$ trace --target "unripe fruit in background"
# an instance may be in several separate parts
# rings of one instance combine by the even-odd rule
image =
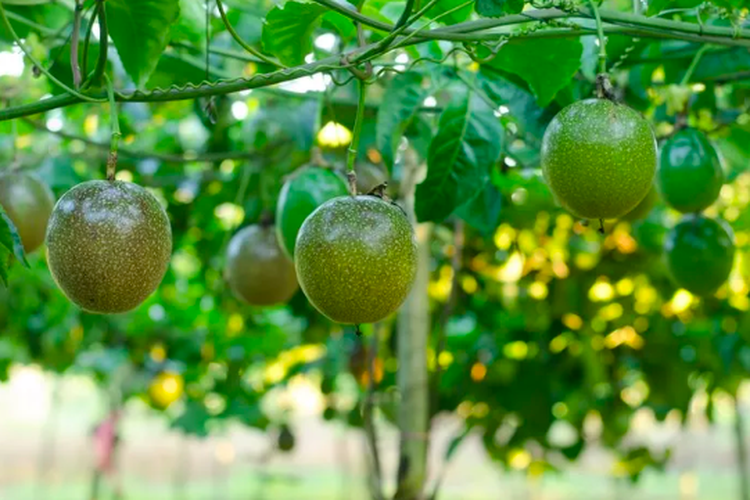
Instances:
[[[587,219],[609,219],[621,217],[636,207],[647,194],[652,185],[657,165],[657,150],[655,137],[649,123],[635,111],[628,107],[605,99],[591,99],[571,104],[558,113],[549,125],[544,135],[541,153],[542,170],[546,181],[559,203],[575,215]]]
[[[661,150],[658,177],[658,182],[661,194],[668,205],[683,213],[700,212],[716,201],[724,181],[724,174],[718,154],[706,136],[700,131],[691,128],[687,128],[679,131],[665,142]]]
[[[227,260],[225,270],[225,278],[237,298],[251,305],[266,306],[287,302],[297,291],[298,285],[293,262],[284,253],[279,245],[273,226],[251,225],[238,232],[231,240],[227,249]]]
[[[282,248],[290,258],[294,256],[294,247],[299,229],[306,218],[317,208],[325,202],[336,197],[346,195],[348,191],[343,177],[331,170],[318,167],[304,167],[291,175],[284,184],[279,196],[276,213],[276,229],[279,242]]]
[[[688,215],[667,234],[665,246],[668,268],[676,284],[696,295],[709,295],[716,291],[728,278],[734,262],[735,245],[732,232],[724,222],[697,215]]]
[[[118,181],[89,181],[72,188],[58,201],[50,218],[47,234],[48,264],[53,277],[65,295],[86,311],[105,314],[122,313],[135,309],[158,287],[168,268],[172,247],[172,235],[169,220],[165,211],[153,195],[139,185]]]
[[[26,253],[30,253],[37,249],[44,242],[48,221],[54,207],[55,202],[53,193],[46,184],[36,177],[25,173],[19,172],[15,173],[7,173],[0,175],[0,204],[17,229]]]
[[[417,266],[417,245],[413,229],[406,216],[399,207],[374,196],[345,196],[327,202],[310,215],[300,230],[295,249],[295,263],[301,287],[312,304],[324,315],[336,322],[355,325],[380,321],[396,311],[406,298],[414,282]]]

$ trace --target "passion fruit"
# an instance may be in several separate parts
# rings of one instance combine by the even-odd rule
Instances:
[[[7,173],[0,175],[0,204],[17,229],[26,253],[30,253],[37,249],[44,241],[48,222],[55,203],[54,195],[48,186],[37,177],[26,173],[17,172],[15,173]]]
[[[135,184],[117,181],[89,181],[74,187],[60,198],[51,215],[46,237],[48,264],[53,277],[65,295],[83,309],[90,312],[106,314],[127,312],[137,307],[158,287],[168,268],[172,246],[171,227],[166,213],[155,197],[145,189]]]
[[[417,265],[417,245],[413,229],[401,208],[376,196],[345,196],[330,200],[313,212],[303,224],[298,235],[295,251],[296,267],[301,287],[309,300],[321,313],[336,322],[355,325],[380,321],[396,311],[406,298],[415,280]]]

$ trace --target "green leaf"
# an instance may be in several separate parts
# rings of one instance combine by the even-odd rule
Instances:
[[[484,235],[489,236],[496,230],[500,218],[502,203],[502,195],[492,183],[488,182],[482,190],[470,201],[457,209],[457,215],[461,217],[469,225]]]
[[[107,0],[106,8],[109,33],[116,47],[126,71],[138,87],[142,86],[148,79],[155,68],[162,53],[167,45],[171,27],[178,19],[180,13],[179,0]]]
[[[524,0],[476,0],[475,7],[477,13],[482,16],[489,17],[499,17],[508,14],[516,14],[522,12],[524,5]]]
[[[406,129],[427,95],[427,91],[422,86],[423,78],[421,74],[413,72],[396,75],[391,81],[384,92],[384,98],[378,111],[376,127],[376,143],[385,163],[389,169],[392,168],[397,148]]]
[[[50,0],[2,0],[0,3],[11,5],[27,6],[43,4],[52,2]]]
[[[497,160],[502,149],[503,128],[491,108],[483,101],[465,90],[444,112],[440,117],[439,129],[431,144],[427,158],[428,170],[426,180],[418,185],[416,190],[415,209],[419,221],[440,221],[446,218],[459,207],[475,198],[488,181],[490,168]]]
[[[442,0],[427,11],[425,15],[427,18],[434,19],[439,17],[439,22],[449,25],[460,23],[468,20],[472,12],[472,8],[470,4],[466,5],[460,9],[454,10],[464,4],[466,0]],[[448,11],[452,11],[448,15]]]
[[[26,267],[29,267],[22,242],[15,225],[6,213],[4,209],[0,205],[0,244],[13,254],[20,263]]]
[[[262,40],[264,49],[278,58],[281,62],[290,66],[302,64],[306,55],[312,51],[312,34],[320,21],[320,17],[327,9],[319,5],[290,1],[281,6],[275,7],[269,12],[263,25]]]
[[[200,46],[205,43],[205,12],[203,4],[194,0],[179,0],[180,6],[180,16],[176,23],[171,27],[170,34],[170,39],[175,40],[184,39],[196,46]]]
[[[521,42],[512,41],[503,46],[496,57],[488,64],[492,67],[515,74],[528,83],[540,106],[544,107],[548,105],[559,91],[571,81],[581,65],[582,43],[577,39],[525,39]]]

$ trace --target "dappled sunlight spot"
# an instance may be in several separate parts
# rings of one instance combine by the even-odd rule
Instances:
[[[527,229],[523,229],[518,235],[517,239],[519,248],[524,254],[529,255],[538,250],[538,243],[536,238],[533,232]]]
[[[165,361],[167,353],[165,348],[162,343],[155,343],[151,348],[149,354],[152,360],[156,363],[161,363]]]
[[[568,414],[569,410],[567,405],[563,402],[556,402],[552,407],[552,413],[555,418],[561,419],[565,418]]]
[[[243,317],[237,313],[233,313],[229,318],[226,329],[228,337],[232,337],[237,336],[244,329],[245,323]]]
[[[471,378],[474,382],[478,382],[483,381],[487,373],[487,369],[485,365],[480,362],[477,362],[472,365],[470,373]]]
[[[648,397],[650,390],[647,384],[642,380],[637,380],[631,385],[623,389],[620,393],[620,397],[622,401],[632,408],[639,407]]]
[[[284,378],[286,374],[286,369],[283,363],[278,361],[267,365],[264,371],[264,380],[266,384],[271,385],[281,382]]]
[[[189,251],[185,249],[181,249],[174,253],[171,262],[171,266],[173,270],[179,277],[192,278],[196,276],[200,270],[201,263],[199,259]]]
[[[511,468],[518,470],[523,470],[529,467],[532,462],[532,458],[531,454],[527,451],[523,449],[516,448],[509,451],[508,454],[508,463]]]
[[[115,176],[116,180],[124,182],[133,182],[134,177],[132,172],[128,170],[118,170]]]
[[[623,296],[627,296],[633,293],[634,289],[634,283],[632,279],[628,278],[624,278],[620,280],[615,284],[615,289],[618,295]]]
[[[515,238],[516,232],[514,228],[507,224],[501,224],[496,231],[494,237],[494,242],[496,247],[501,250],[508,250],[512,244]]]
[[[535,281],[529,286],[528,290],[531,297],[537,300],[543,300],[547,297],[548,293],[548,288],[546,284],[539,281]]]
[[[510,342],[503,347],[503,353],[506,357],[510,359],[521,360],[526,359],[529,354],[529,345],[525,342],[519,340],[519,341]]]
[[[352,132],[345,126],[336,122],[330,121],[325,124],[317,134],[317,141],[320,146],[331,148],[339,148],[349,145],[352,139]]]
[[[636,331],[634,327],[629,325],[615,330],[605,337],[604,342],[604,346],[609,349],[614,349],[622,345],[626,345],[636,350],[642,349],[645,343],[643,338]]]
[[[571,313],[566,313],[568,314],[563,315],[562,320],[563,324],[568,328],[572,330],[579,330],[583,325],[583,321],[581,317],[575,314]]]
[[[560,334],[552,339],[549,344],[549,348],[551,352],[556,354],[562,352],[568,345],[568,340],[565,334]]]
[[[594,268],[599,262],[599,257],[597,254],[589,253],[579,253],[575,255],[574,262],[576,267],[582,270],[590,270]]]
[[[513,252],[504,265],[499,268],[495,273],[495,279],[502,282],[509,283],[516,283],[523,275],[525,259],[523,255],[519,252]]]
[[[470,401],[463,401],[456,407],[456,412],[460,418],[466,419],[470,417],[472,413],[473,405]]]
[[[689,309],[693,302],[693,295],[688,291],[684,289],[680,289],[674,295],[669,303],[672,311],[677,314],[681,313]]]
[[[472,411],[472,416],[478,419],[482,419],[488,416],[490,411],[489,405],[483,402],[479,402],[473,406]]]
[[[214,215],[220,220],[222,227],[226,230],[230,230],[239,226],[245,218],[245,211],[241,206],[231,203],[222,203],[215,208]]]
[[[638,316],[634,321],[634,325],[633,325],[637,332],[642,333],[644,332],[648,329],[649,325],[649,319],[643,316]]]
[[[588,295],[589,299],[593,302],[603,302],[611,300],[614,296],[614,289],[610,283],[603,277],[599,277],[589,290]]]
[[[604,349],[604,337],[601,335],[594,335],[590,338],[590,342],[591,348],[595,351],[600,351]]]
[[[617,303],[612,303],[600,309],[597,314],[598,317],[605,321],[612,321],[622,316],[623,312],[623,308],[621,304]]]
[[[478,288],[478,284],[476,280],[473,276],[469,275],[462,276],[461,284],[462,288],[466,293],[470,295],[476,292]]]
[[[438,356],[438,365],[443,368],[450,366],[454,362],[454,357],[452,353],[448,351],[442,351]]]
[[[88,114],[84,120],[83,127],[84,132],[86,136],[92,137],[97,133],[99,126],[99,116],[96,114]]]

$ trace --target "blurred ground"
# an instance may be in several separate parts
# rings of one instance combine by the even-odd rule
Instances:
[[[316,395],[298,388],[295,398],[304,403],[292,422],[298,442],[293,453],[268,456],[269,438],[262,433],[234,426],[216,431],[210,439],[187,438],[168,429],[166,420],[137,402],[128,407],[122,430],[121,468],[125,499],[130,500],[353,500],[366,499],[364,470],[363,439],[359,433],[317,418]],[[635,488],[611,477],[612,459],[592,445],[576,465],[563,473],[532,482],[522,472],[503,472],[489,461],[476,435],[461,446],[445,477],[440,500],[668,500],[730,500],[738,498],[731,407],[715,399],[717,423],[713,428],[703,421],[693,418],[688,431],[679,431],[676,425],[656,425],[647,413],[634,422],[633,440],[645,440],[656,446],[677,443],[672,460],[666,474],[648,473]],[[0,386],[0,500],[90,500],[92,451],[89,433],[104,412],[103,399],[89,380],[82,377],[50,378],[31,368],[16,369],[10,382]],[[439,422],[431,454],[432,471],[439,470],[446,444],[459,427],[457,420],[447,419]],[[379,425],[382,454],[388,478],[395,475],[397,434],[386,422]],[[112,498],[111,491],[104,485],[102,499]],[[58,404],[51,400],[57,386]]]

